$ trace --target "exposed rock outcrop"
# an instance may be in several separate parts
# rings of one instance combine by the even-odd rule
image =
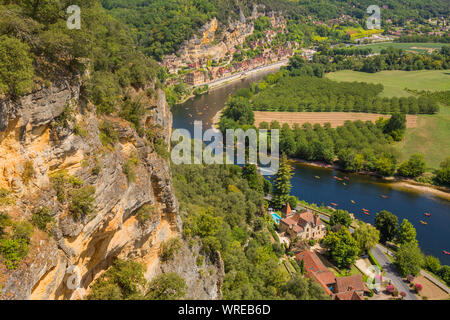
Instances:
[[[216,299],[220,297],[223,268],[220,257],[213,263],[207,262],[208,276],[204,276],[196,265],[194,256],[198,254],[198,248],[190,249],[184,243],[182,251],[176,258],[176,262],[162,264],[159,258],[161,243],[173,237],[180,237],[182,225],[178,212],[178,204],[172,184],[169,164],[156,153],[146,139],[140,137],[129,123],[119,118],[108,117],[120,137],[113,147],[103,146],[99,138],[99,126],[102,121],[96,114],[94,106],[88,105],[82,106],[80,100],[80,84],[66,80],[47,88],[42,88],[16,101],[6,100],[0,102],[0,188],[11,190],[14,203],[0,206],[0,211],[4,211],[15,220],[30,220],[32,212],[39,207],[49,207],[55,221],[51,235],[35,228],[31,241],[29,253],[15,270],[9,270],[0,262],[0,299],[82,299],[88,291],[91,283],[110,266],[116,257],[141,261],[147,268],[146,276],[148,280],[160,273],[172,270],[180,273],[189,287],[188,298]],[[86,185],[95,186],[95,213],[76,220],[68,211],[67,206],[58,201],[49,176],[61,170],[83,181]],[[146,101],[149,118],[153,124],[158,124],[168,144],[170,138],[172,118],[163,91],[159,89],[156,101]],[[73,123],[69,126],[59,126],[58,119],[68,106],[73,110],[78,132]],[[129,181],[123,171],[123,165],[132,157],[139,159],[134,166],[135,180]],[[151,215],[143,222],[135,215],[146,204],[153,208]],[[31,163],[34,171],[31,181],[25,184],[23,177],[25,163]]]

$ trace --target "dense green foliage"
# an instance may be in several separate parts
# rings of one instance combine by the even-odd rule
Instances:
[[[32,223],[39,229],[47,232],[50,231],[51,225],[54,221],[51,214],[51,209],[47,207],[41,207],[43,208],[38,208],[32,212]]]
[[[407,243],[417,243],[416,236],[416,230],[412,224],[406,219],[404,219],[400,225],[398,232],[397,239],[398,243],[402,244]]]
[[[148,288],[148,292],[146,298],[150,300],[176,300],[182,298],[186,294],[187,290],[187,286],[185,280],[176,273],[172,272],[173,273],[162,274],[153,279],[149,284]]]
[[[184,237],[201,240],[204,254],[211,254],[218,249],[225,264],[225,276],[222,290],[224,299],[274,299],[281,298],[298,299],[302,298],[313,299],[320,299],[324,297],[323,291],[317,285],[305,280],[297,290],[278,257],[279,251],[271,240],[272,238],[269,226],[273,223],[270,217],[264,218],[264,193],[258,183],[254,188],[249,187],[249,181],[243,177],[242,169],[236,166],[224,165],[179,165],[173,167],[174,180],[177,196],[180,202],[180,210],[183,215]]]
[[[113,111],[117,106],[118,98],[124,88],[128,86],[141,87],[150,82],[155,80],[158,67],[155,62],[136,51],[134,41],[129,32],[121,23],[107,14],[97,0],[47,0],[43,1],[31,0],[13,4],[9,1],[1,1],[0,6],[0,90],[12,96],[22,94],[31,89],[33,80],[47,84],[47,81],[60,81],[61,77],[81,74],[88,68],[91,72],[90,77],[83,83],[82,94],[98,106],[100,111]],[[82,26],[80,30],[67,28],[66,23],[67,16],[65,9],[71,5],[78,5],[82,10]],[[6,52],[7,56],[1,57]]]
[[[424,156],[420,154],[416,154],[411,156],[409,160],[404,162],[399,166],[398,173],[399,176],[416,178],[415,177],[422,175],[425,171],[426,167],[425,159],[424,161]]]
[[[144,275],[144,270],[143,266],[136,262],[117,259],[109,269],[98,278],[92,286],[89,294],[85,299],[92,300],[120,300],[137,299],[142,298],[141,292],[145,288],[146,282]]]
[[[279,169],[274,178],[273,183],[273,192],[272,206],[276,209],[280,209],[288,203],[290,193],[292,185],[290,181],[293,175],[291,166],[287,159],[288,158],[284,155],[280,158]]]
[[[421,251],[417,244],[413,242],[406,242],[399,247],[395,254],[395,262],[400,273],[403,277],[409,274],[415,275],[413,276],[418,275],[421,269],[424,264],[424,256]]]
[[[15,38],[8,37],[7,35],[0,35],[0,93],[2,93],[13,96],[17,96],[26,93],[32,86],[32,80],[34,73],[32,64],[32,60],[30,57],[30,49],[28,45]]]
[[[13,220],[6,214],[0,211],[0,261],[5,264],[8,269],[16,269],[23,258],[28,254],[29,250],[30,239],[33,232],[33,226],[26,221],[19,222]]]
[[[358,243],[346,228],[342,228],[337,232],[330,232],[325,239],[324,237],[323,243],[328,249],[327,253],[332,260],[338,268],[349,268],[350,265],[355,262],[358,256],[360,249]]]
[[[314,55],[312,63],[323,65],[324,73],[333,72],[341,70],[352,70],[373,73],[385,70],[402,70],[406,71],[421,70],[436,70],[449,69],[450,65],[450,56],[446,45],[439,51],[431,53],[411,53],[399,48],[389,47],[386,49],[381,50],[380,54],[372,56],[354,55],[351,50],[349,56],[341,53],[347,53],[334,50],[329,50],[327,46],[323,46],[318,53]]]
[[[173,259],[176,253],[181,249],[182,243],[180,238],[176,237],[168,240],[162,243],[161,248],[161,252],[160,257],[163,262],[166,262]]]
[[[390,114],[395,113],[418,114],[432,114],[440,111],[436,100],[430,97],[422,97],[382,98],[378,96],[383,90],[383,86],[379,84],[371,84],[359,82],[337,82],[325,78],[309,77],[314,74],[305,73],[308,76],[285,76],[280,78],[271,85],[269,76],[254,86],[255,94],[250,101],[253,109],[260,111],[318,112],[357,112]]]
[[[440,164],[440,168],[436,173],[436,179],[439,184],[450,186],[450,157],[448,157]]]
[[[395,237],[397,233],[398,227],[398,217],[390,212],[384,210],[377,213],[375,219],[375,226],[380,232],[380,240],[384,243],[387,241],[392,241]]]
[[[380,232],[376,228],[369,224],[365,223],[361,221],[358,221],[358,228],[354,231],[353,236],[357,242],[360,250],[360,255],[370,251],[374,247],[379,243],[380,236]]]
[[[329,222],[330,222],[330,226],[335,226],[339,225],[348,228],[352,222],[352,219],[348,211],[344,210],[335,210],[331,215]]]

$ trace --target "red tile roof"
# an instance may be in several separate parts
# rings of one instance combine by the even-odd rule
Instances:
[[[364,291],[364,283],[363,283],[361,275],[354,275],[345,277],[337,278],[336,281],[336,292],[340,293],[341,292],[351,291],[353,290],[360,291]]]
[[[314,279],[324,288],[327,293],[331,295],[332,293],[329,287],[329,285],[335,284],[336,280],[334,273],[328,270],[315,253],[308,251],[304,251],[297,254],[296,256],[299,261],[303,260],[304,268],[308,276]]]

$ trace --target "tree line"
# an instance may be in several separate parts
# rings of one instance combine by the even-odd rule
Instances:
[[[254,110],[261,111],[319,112],[356,112],[390,114],[395,113],[418,114],[433,114],[439,112],[439,106],[435,99],[429,96],[392,98],[378,97],[383,90],[383,85],[357,82],[338,82],[328,79],[315,77],[313,66],[305,65],[301,68],[291,69],[295,76],[284,74],[272,84],[269,77],[254,85],[250,93],[250,102]],[[304,75],[297,75],[304,72]]]

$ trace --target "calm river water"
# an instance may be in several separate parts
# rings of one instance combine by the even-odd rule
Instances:
[[[294,163],[295,172],[292,182],[292,194],[310,203],[330,205],[331,202],[338,204],[338,208],[354,213],[356,218],[374,224],[375,214],[382,210],[389,210],[398,216],[400,222],[406,217],[415,227],[417,231],[417,238],[424,253],[433,255],[439,258],[443,264],[450,264],[450,256],[443,255],[442,250],[450,251],[450,202],[430,195],[408,190],[402,190],[389,183],[385,183],[373,177],[341,173],[327,168],[309,166],[304,164]],[[248,78],[234,82],[222,87],[212,90],[207,94],[191,99],[183,104],[174,107],[172,111],[174,116],[173,129],[182,128],[187,129],[192,133],[194,120],[202,120],[204,130],[210,127],[212,123],[212,119],[224,105],[230,94],[243,87],[249,87],[250,83],[259,80],[272,71],[256,74]],[[342,177],[348,176],[350,181],[345,181],[346,185],[333,178],[335,176]],[[370,216],[362,214],[362,208],[370,210]],[[431,213],[433,217],[424,217],[425,212]],[[428,225],[421,225],[420,220],[428,222]],[[386,200],[380,196],[385,194]]]

